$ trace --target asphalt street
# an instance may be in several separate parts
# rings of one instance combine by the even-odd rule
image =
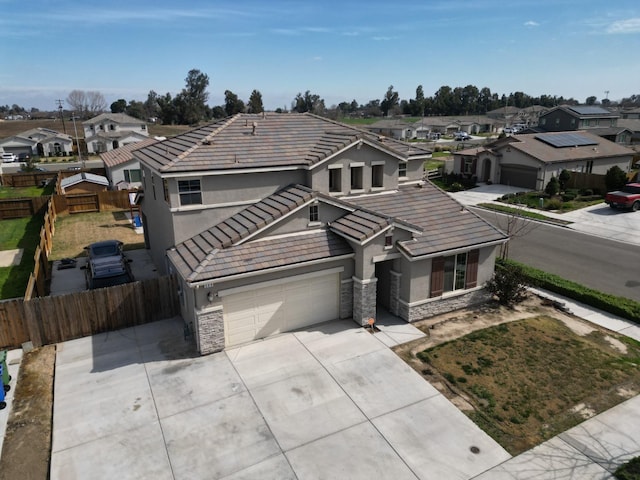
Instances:
[[[640,246],[611,240],[604,237],[586,234],[563,227],[528,221],[532,225],[511,239],[508,258],[563,277],[600,291],[640,301],[640,272],[638,268],[640,257]],[[477,214],[504,230],[506,216],[479,209],[473,209]]]

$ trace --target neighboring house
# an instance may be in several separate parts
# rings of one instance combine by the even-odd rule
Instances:
[[[629,133],[630,131],[631,138],[629,143],[636,145],[640,144],[640,118],[622,118],[624,119],[619,119],[617,123],[619,127],[625,128]]]
[[[399,140],[408,140],[415,137],[412,125],[408,122],[398,119],[383,119],[367,126],[366,128],[373,133],[386,136],[387,137]]]
[[[634,108],[629,108],[621,110],[620,113],[622,119],[640,119],[640,107],[636,107]]]
[[[69,135],[64,134],[47,128],[34,128],[7,138],[0,140],[0,146],[5,152],[14,153],[18,155],[23,154],[33,156],[64,156],[73,154],[73,138]]]
[[[546,132],[561,131],[565,131],[588,130],[593,133],[616,143],[627,145],[631,143],[632,132],[626,128],[618,124],[619,114],[606,109],[600,106],[560,106],[552,109],[540,116],[538,129]]]
[[[108,113],[104,113],[82,123],[88,152],[97,154],[110,151],[126,145],[144,140],[148,137],[147,123],[122,113],[112,114]]]
[[[576,132],[552,132],[516,135],[497,140],[483,147],[457,151],[454,155],[454,172],[477,178],[481,182],[490,182],[527,188],[542,191],[553,175],[557,177],[563,169],[588,173],[603,174],[614,165],[628,172],[634,152],[628,148],[605,139],[587,131]]]
[[[335,319],[351,319],[363,326],[383,307],[408,322],[484,301],[488,295],[483,287],[493,274],[495,256],[500,245],[508,240],[505,235],[428,182],[423,182],[424,163],[432,153],[414,144],[401,142],[309,114],[267,114],[240,114],[134,151],[143,169],[144,197],[142,207],[145,241],[160,272],[177,273],[182,315],[193,333],[202,355],[273,334]]]
[[[119,190],[128,189],[135,189],[142,186],[142,177],[141,168],[138,160],[133,156],[133,152],[138,149],[148,146],[164,138],[148,138],[142,141],[130,144],[111,151],[99,154],[102,160],[103,160],[111,188]]]
[[[107,178],[103,176],[83,172],[62,179],[60,182],[60,194],[91,193],[108,190],[109,182]]]

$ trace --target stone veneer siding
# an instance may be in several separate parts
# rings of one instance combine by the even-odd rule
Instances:
[[[401,274],[392,270],[390,273],[390,291],[389,308],[391,314],[398,316],[400,306],[399,303],[400,288]]]
[[[422,319],[484,303],[488,301],[491,297],[489,293],[483,287],[463,294],[445,298],[440,298],[414,306],[410,306],[404,302],[400,302],[399,316],[409,322],[414,322]]]
[[[206,355],[224,350],[225,344],[224,330],[223,311],[221,306],[217,308],[204,310],[197,312],[197,330],[196,334],[198,337],[199,351],[201,355]]]
[[[371,279],[365,282],[354,277],[353,288],[353,320],[360,325],[364,326],[368,324],[368,318],[376,318],[376,289],[377,279]]]
[[[342,280],[340,286],[340,304],[339,311],[340,319],[345,319],[353,317],[353,280],[349,279],[347,280]]]

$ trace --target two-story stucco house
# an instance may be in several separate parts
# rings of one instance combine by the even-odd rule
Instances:
[[[113,114],[109,113],[104,113],[82,123],[88,152],[96,154],[113,150],[128,144],[141,141],[148,137],[147,123],[122,113]]]
[[[423,178],[423,164],[430,156],[429,150],[309,114],[269,114],[239,114],[132,152],[142,165],[144,192],[142,211],[146,242],[160,271],[178,274],[182,315],[193,332],[199,352],[205,354],[248,341],[334,319],[351,319],[364,326],[382,307],[409,322],[486,300],[484,285],[493,274],[496,249],[507,240],[505,234],[472,213]]]

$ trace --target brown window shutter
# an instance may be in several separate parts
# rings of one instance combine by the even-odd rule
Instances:
[[[442,295],[443,291],[444,283],[444,257],[438,257],[432,259],[430,297],[436,297]]]
[[[466,274],[465,278],[466,278],[465,288],[473,288],[477,286],[478,260],[479,262],[479,249],[468,252],[467,259]]]
[[[474,158],[472,161],[471,173],[474,174],[476,174],[477,164],[477,158]]]

